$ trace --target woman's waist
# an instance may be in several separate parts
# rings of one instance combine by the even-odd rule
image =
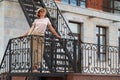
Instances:
[[[37,35],[44,36],[44,33],[43,32],[35,31],[36,30],[32,31],[31,35],[32,34],[33,35]]]

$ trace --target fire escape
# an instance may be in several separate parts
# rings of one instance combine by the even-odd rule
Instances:
[[[56,4],[54,0],[18,0],[21,6],[25,16],[30,26],[32,26],[32,23],[36,17],[36,10],[41,7],[42,7],[46,8],[47,12],[47,16],[50,20],[52,24],[52,25],[62,38],[63,39],[56,39],[54,35],[52,35],[48,28],[45,33],[45,40],[44,45],[45,45],[43,58],[38,70],[39,71],[38,76],[37,74],[38,78],[40,76],[39,74],[43,74],[41,75],[52,73],[55,75],[54,73],[61,74],[62,75],[68,72],[76,72],[76,50],[75,46],[76,42],[74,37],[65,20]],[[33,40],[40,41],[40,36],[33,35],[29,35],[21,38],[20,37],[14,38],[9,40],[4,56],[2,61],[1,66],[2,73],[4,73],[6,74],[6,78],[7,80],[11,80],[12,78],[10,77],[19,75],[23,76],[26,76],[25,80],[27,80],[31,73],[32,76],[31,69],[32,71],[32,52]]]
[[[29,26],[31,26],[33,21],[37,18],[36,15],[36,10],[41,7],[42,7],[46,8],[47,12],[47,16],[50,20],[52,24],[52,25],[59,35],[61,35],[62,39],[58,39],[47,29],[45,33],[44,52],[42,61],[39,65],[38,71],[40,72],[34,73],[32,71],[32,64],[31,64],[33,60],[32,53],[33,55],[33,50],[32,46],[34,45],[32,41],[35,41],[35,43],[41,42],[41,36],[31,35],[23,37],[19,37],[11,39],[9,41],[0,66],[1,80],[16,80],[12,78],[18,77],[23,77],[22,80],[33,80],[32,77],[36,77],[40,80],[44,80],[49,77],[54,77],[58,79],[56,80],[66,80],[66,77],[67,73],[73,73],[102,74],[108,75],[109,74],[120,74],[120,51],[118,46],[102,45],[95,44],[91,43],[80,42],[76,40],[67,23],[64,18],[55,1],[53,0],[18,0],[26,18],[28,22]],[[55,80],[53,79],[47,79],[48,80]],[[38,48],[36,48],[37,52]],[[88,77],[88,75],[85,76]],[[105,55],[102,54],[104,53]]]

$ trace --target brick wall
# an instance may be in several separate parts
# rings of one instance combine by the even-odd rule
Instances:
[[[95,9],[102,10],[103,0],[87,0],[87,8],[91,8]]]
[[[54,1],[61,2],[61,0],[60,0],[56,0]]]

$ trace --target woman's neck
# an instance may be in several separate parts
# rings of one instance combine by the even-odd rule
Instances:
[[[46,18],[43,16],[38,17],[41,19],[42,18]]]

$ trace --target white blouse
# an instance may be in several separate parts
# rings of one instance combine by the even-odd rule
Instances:
[[[40,33],[44,33],[47,27],[47,25],[51,25],[51,24],[50,20],[46,17],[46,18],[35,19],[33,23],[34,28],[35,26],[34,31]]]

